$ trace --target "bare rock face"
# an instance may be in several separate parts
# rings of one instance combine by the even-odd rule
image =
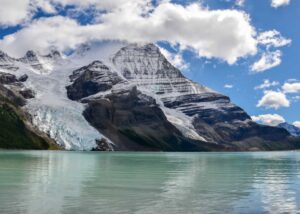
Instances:
[[[96,140],[96,145],[97,145],[96,147],[91,150],[93,151],[113,151],[112,148],[112,147],[109,142],[105,139],[100,139],[102,140]]]
[[[54,49],[55,50],[51,50],[50,53],[44,56],[42,56],[48,59],[53,61],[57,61],[62,59],[62,57],[59,51],[58,51]]]
[[[29,89],[24,89],[18,92],[26,99],[31,99],[35,97],[35,92],[33,90]]]
[[[21,98],[28,99],[34,98],[35,94],[36,93],[32,90],[27,88],[22,83],[28,79],[28,77],[27,75],[23,75],[19,78],[18,79],[15,75],[8,73],[0,72],[0,83],[2,87],[2,91],[5,95],[6,93],[6,97],[10,97],[14,99],[16,99],[15,95],[16,96],[17,96],[19,100],[18,103],[22,103],[19,105],[25,105],[26,101]],[[13,97],[12,94],[15,94]],[[6,87],[7,89],[4,88]]]
[[[37,55],[34,51],[28,51],[25,55],[25,56],[17,60],[21,62],[29,65],[33,68],[39,70],[43,70],[43,66],[40,62]]]
[[[107,95],[104,97],[88,101],[88,106],[84,113],[84,115],[88,121],[115,144],[115,150],[153,151],[203,151],[208,150],[209,146],[214,147],[214,145],[210,145],[185,138],[166,118],[154,99],[141,93],[136,87],[135,87]]]
[[[24,106],[26,104],[26,100],[16,92],[15,92],[11,90],[10,90],[1,84],[0,85],[0,97],[2,97],[6,99],[8,101],[15,104],[15,105],[20,106]]]
[[[12,84],[17,82],[18,81],[15,75],[10,74],[8,73],[0,72],[0,84]]]
[[[15,59],[7,55],[7,54],[0,50],[0,68],[12,71],[15,71],[19,69],[18,66],[14,65],[14,63]]]
[[[26,74],[23,75],[18,78],[18,81],[22,82],[26,82],[28,78],[28,75]]]
[[[70,76],[70,80],[74,83],[67,87],[68,97],[73,100],[78,100],[85,97],[96,94],[96,93],[105,91],[111,89],[113,86],[122,81],[122,79],[115,73],[110,71],[110,69],[100,61],[95,61],[89,65],[81,68],[73,72],[73,75]]]

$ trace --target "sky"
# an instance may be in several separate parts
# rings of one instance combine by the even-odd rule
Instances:
[[[300,1],[296,0],[84,0],[0,0],[0,50],[4,51],[14,57],[20,57],[28,50],[34,50],[44,54],[54,47],[64,53],[75,49],[82,44],[95,41],[112,40],[131,42],[154,42],[160,47],[163,54],[191,80],[209,87],[216,91],[229,96],[234,103],[242,107],[255,121],[265,124],[275,126],[285,121],[300,127],[300,29],[298,25],[300,18]]]

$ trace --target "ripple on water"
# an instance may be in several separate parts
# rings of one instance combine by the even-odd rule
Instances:
[[[73,152],[22,151],[0,151],[0,213],[115,213],[271,213],[300,213],[300,157],[298,152],[242,153],[107,153]]]

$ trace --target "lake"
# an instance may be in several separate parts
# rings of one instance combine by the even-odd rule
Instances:
[[[183,213],[294,213],[300,213],[300,152],[225,153],[107,153],[85,152],[47,151],[0,151],[0,213],[10,214],[25,213],[32,214],[37,213],[41,214],[46,213],[52,214],[61,213],[67,214],[86,213],[131,213],[144,214],[151,213],[166,214]]]

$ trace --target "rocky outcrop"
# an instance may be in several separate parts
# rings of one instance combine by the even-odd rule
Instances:
[[[18,81],[15,75],[7,73],[1,72],[0,73],[0,84],[12,84],[17,82]]]
[[[44,56],[43,57],[48,59],[52,61],[58,61],[62,60],[62,56],[61,56],[60,52],[55,49],[54,49],[50,51],[50,53]]]
[[[0,50],[0,68],[6,70],[15,71],[19,69],[19,67],[14,64],[15,59],[7,55],[7,54]]]
[[[39,60],[37,54],[33,51],[28,51],[25,55],[25,56],[17,60],[19,61],[25,64],[26,64],[30,65],[33,69],[40,70],[44,70],[44,68],[42,64]]]
[[[10,98],[12,96],[8,95],[12,93],[9,92],[11,91],[18,95],[19,103],[23,103],[20,105],[25,105],[26,101],[21,98],[28,99],[34,98],[35,94],[35,92],[34,91],[30,89],[25,87],[23,83],[24,82],[28,79],[28,76],[27,75],[23,75],[19,78],[18,79],[15,75],[8,73],[0,72],[0,82],[2,90],[1,89],[2,93],[6,94],[6,97]]]
[[[73,84],[67,87],[68,97],[73,100],[78,100],[85,97],[96,94],[96,93],[105,91],[111,89],[115,85],[121,82],[123,80],[115,73],[110,71],[110,69],[100,61],[95,61],[89,65],[81,68],[73,72],[73,75],[70,76],[70,79]]]
[[[84,113],[85,118],[103,134],[111,140],[114,144],[114,150],[147,151],[206,151],[212,149],[212,148],[219,149],[217,145],[212,144],[208,145],[204,142],[195,141],[185,138],[179,130],[178,130],[168,121],[163,112],[152,97],[147,96],[138,91],[136,87],[132,87],[132,88],[120,90],[107,95],[101,98],[85,101],[88,102],[88,106]]]
[[[18,81],[22,82],[26,82],[28,78],[28,75],[26,74],[22,75],[18,78]]]
[[[19,91],[20,94],[26,99],[31,99],[35,97],[35,93],[32,89],[28,89],[26,88],[24,89]]]

